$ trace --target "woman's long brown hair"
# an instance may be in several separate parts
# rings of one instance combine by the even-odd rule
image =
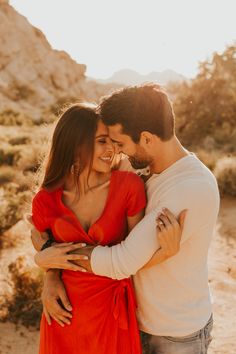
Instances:
[[[51,145],[46,161],[42,164],[41,175],[43,174],[41,188],[44,188],[50,191],[62,186],[66,178],[71,171],[71,168],[75,161],[79,161],[79,171],[77,171],[75,178],[76,185],[79,187],[78,182],[78,174],[82,173],[85,167],[89,166],[89,170],[91,170],[94,148],[94,140],[97,128],[99,117],[95,112],[96,106],[85,103],[78,103],[70,106],[60,117],[56,125],[53,135]]]

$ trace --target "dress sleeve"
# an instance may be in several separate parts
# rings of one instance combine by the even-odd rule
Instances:
[[[133,216],[137,214],[139,212],[146,207],[146,196],[144,183],[140,177],[135,174],[131,172],[129,172],[127,177],[127,216]]]
[[[41,190],[40,192],[37,193],[33,199],[32,204],[32,218],[34,225],[38,231],[42,232],[49,228],[49,225],[47,221],[47,218],[45,218],[45,206],[47,205],[46,200],[44,195]]]

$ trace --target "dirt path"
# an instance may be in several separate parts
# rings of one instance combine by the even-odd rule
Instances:
[[[215,322],[213,334],[213,341],[210,347],[209,354],[236,354],[236,337],[235,333],[236,325],[236,239],[236,199],[226,199],[222,201],[220,215],[214,239],[213,240],[209,260],[209,276],[210,284],[214,301],[214,320]],[[0,354],[37,354],[39,333],[33,329],[27,329],[22,326],[16,326],[9,323],[0,323]],[[8,252],[3,252],[0,262],[0,269],[6,268],[6,264],[21,254],[28,254],[33,253],[28,241],[21,241],[17,247]],[[0,289],[3,290],[3,276],[0,279],[1,284]],[[24,229],[24,225],[20,226]],[[8,260],[4,257],[8,256]]]

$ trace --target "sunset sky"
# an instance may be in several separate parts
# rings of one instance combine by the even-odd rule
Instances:
[[[87,65],[87,75],[96,78],[106,78],[112,75],[114,71],[126,68],[135,70],[142,74],[146,74],[152,71],[161,71],[167,69],[172,69],[188,77],[193,77],[197,74],[198,62],[206,59],[215,51],[221,52],[227,44],[232,44],[236,39],[236,24],[235,20],[236,8],[236,0],[120,0],[42,0],[38,1],[26,0],[10,0],[10,4],[34,25],[43,31],[53,48],[67,51],[76,61]]]

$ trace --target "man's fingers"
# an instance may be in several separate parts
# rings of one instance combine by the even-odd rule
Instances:
[[[62,304],[66,310],[71,311],[72,311],[72,307],[71,305],[68,297],[65,290],[64,290],[60,292],[59,296],[62,303]],[[68,314],[68,318],[69,317],[71,318],[72,316],[69,312]],[[71,315],[70,317],[69,314]]]
[[[43,308],[43,312],[47,321],[48,325],[51,325],[51,319],[49,314],[46,308],[44,306]]]
[[[56,313],[55,317],[56,319],[64,324],[69,324],[67,325],[71,324],[71,322],[67,317],[58,315]]]
[[[55,316],[55,315],[59,317],[59,316],[71,318],[72,316],[72,314],[64,309],[63,308],[58,302],[59,301],[55,300],[54,301],[50,303],[48,302],[46,305],[46,306],[49,311],[49,309],[51,310],[50,313]]]
[[[63,327],[66,325],[62,322],[64,321],[62,321],[57,317],[54,315],[52,315],[52,318],[62,327]]]
[[[184,210],[180,213],[180,214],[178,218],[178,221],[180,225],[181,231],[183,231],[185,219],[186,215],[188,210],[186,209]]]

